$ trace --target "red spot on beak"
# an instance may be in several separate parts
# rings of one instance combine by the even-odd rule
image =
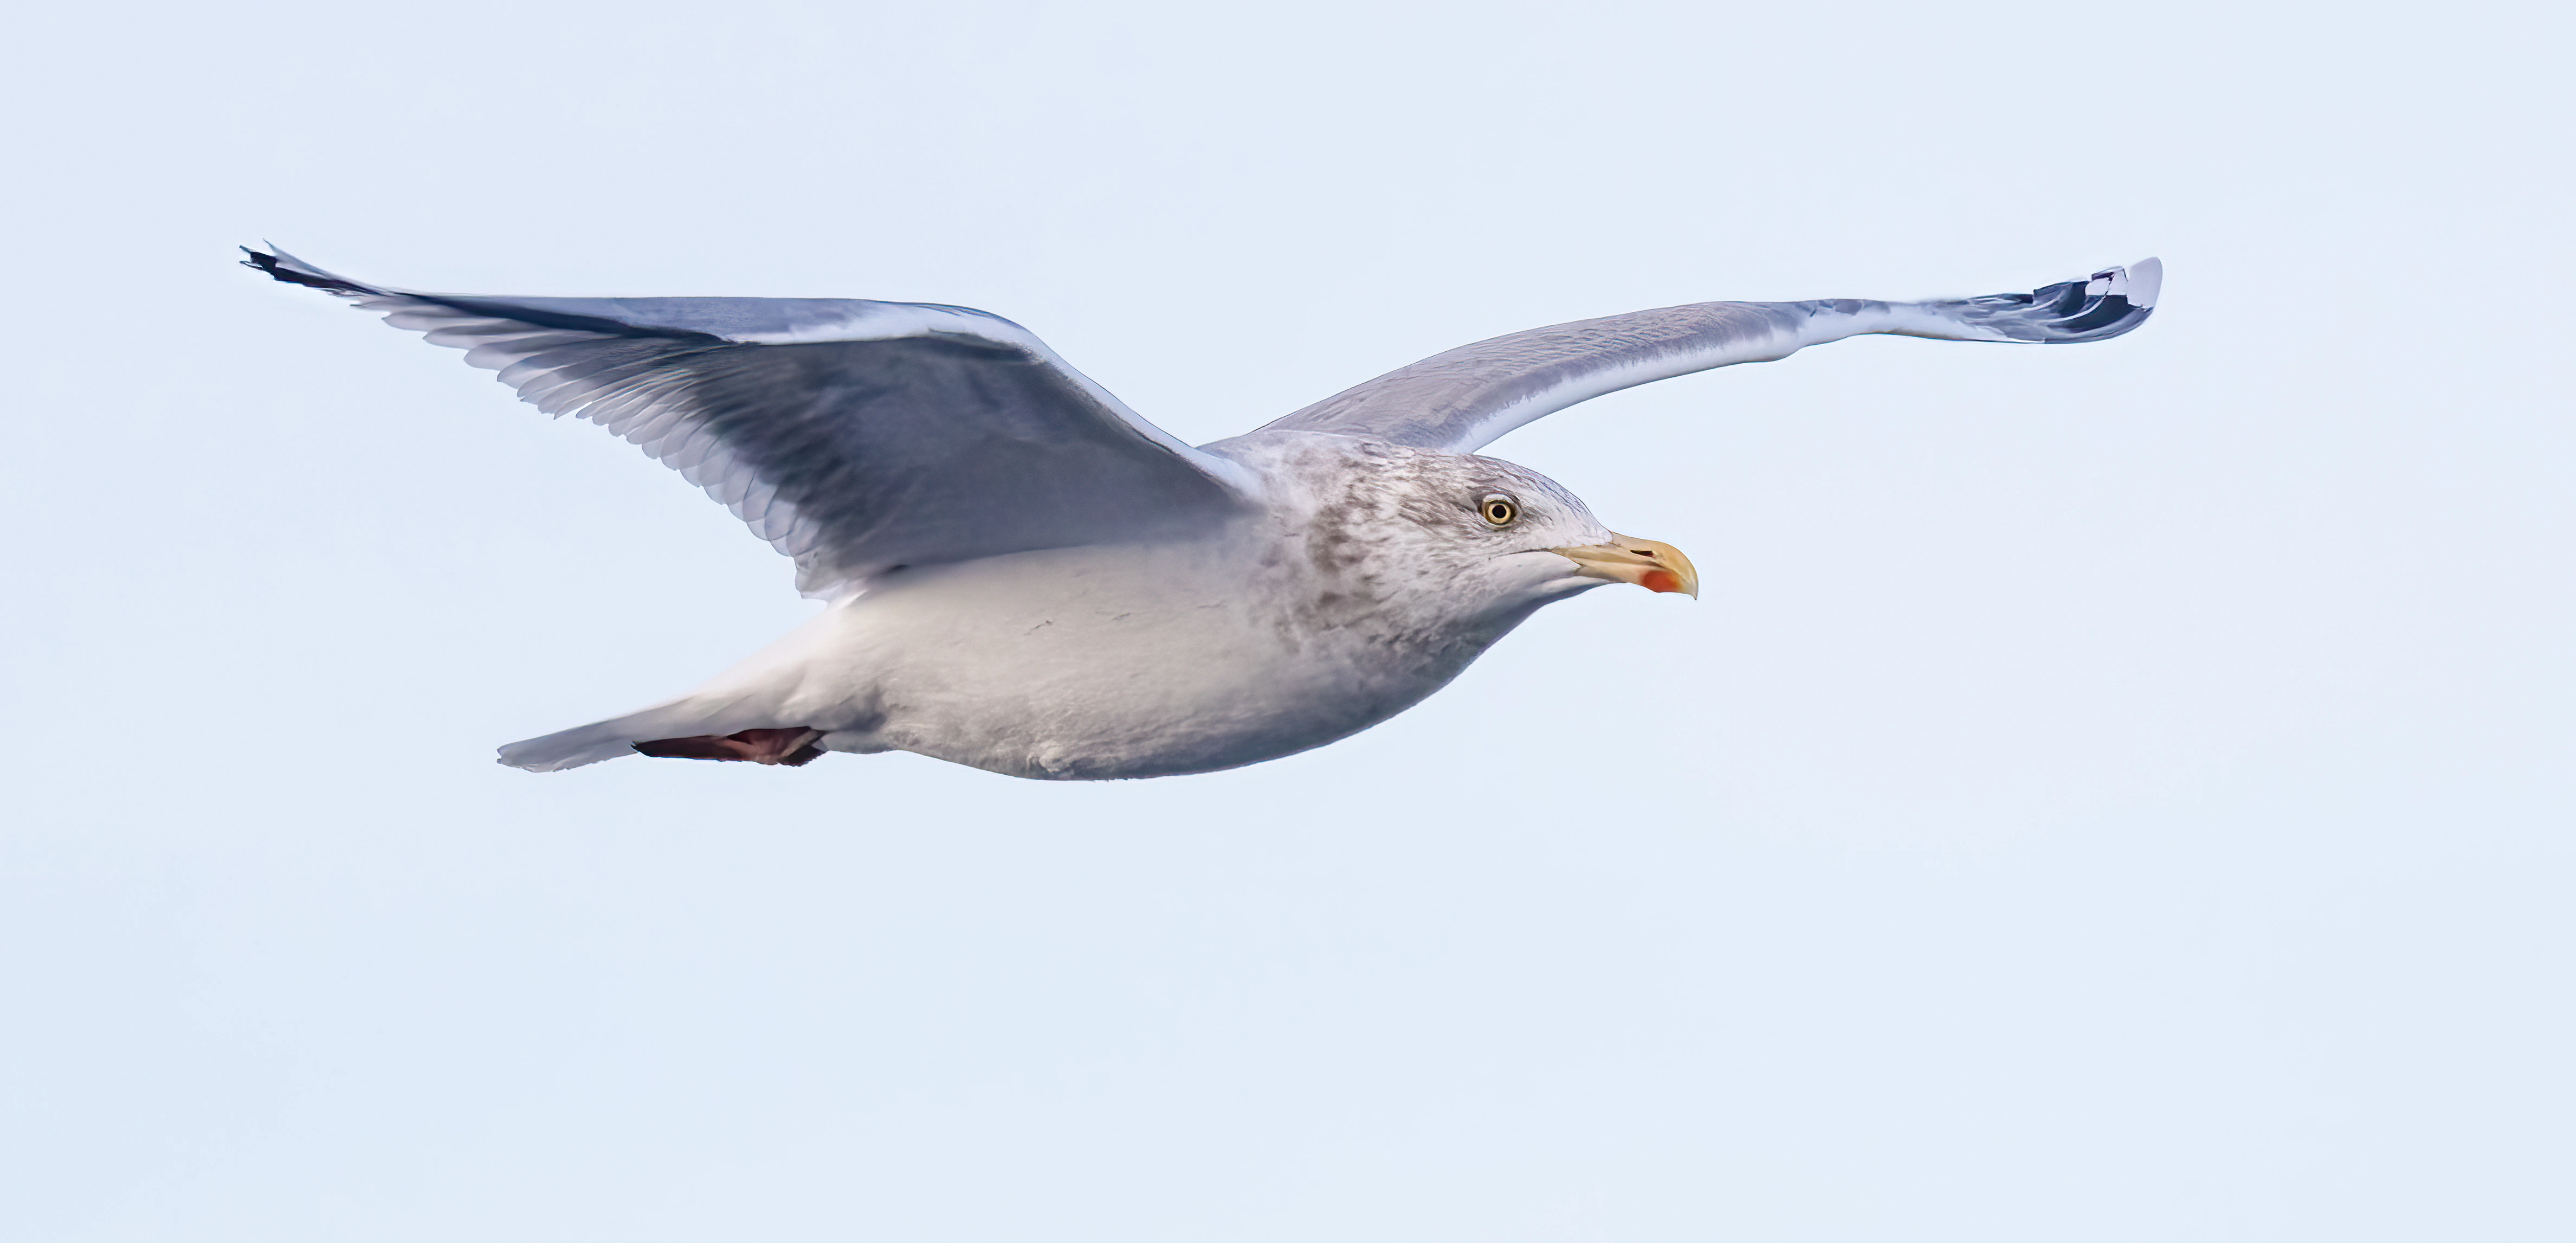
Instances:
[[[1682,590],[1679,577],[1673,572],[1662,569],[1652,569],[1643,574],[1639,580],[1640,585],[1653,592],[1661,593],[1676,592]]]

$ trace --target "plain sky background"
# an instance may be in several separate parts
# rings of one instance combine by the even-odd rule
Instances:
[[[0,1239],[177,1243],[1047,1243],[2552,1241],[2576,1237],[2576,788],[2568,382],[2570,22],[2558,5],[1291,5],[65,4],[18,15],[5,54],[12,148],[7,825],[0,841]],[[2159,316],[2118,342],[2053,350],[1868,338],[1598,399],[1493,447],[1574,487],[1611,525],[1687,548],[1710,586],[1700,603],[1608,590],[1547,611],[1425,706],[1344,744],[1236,773],[1135,783],[1039,785],[897,754],[781,769],[631,760],[544,778],[496,767],[489,749],[680,691],[806,616],[783,562],[680,480],[585,423],[546,421],[457,356],[230,262],[262,237],[365,279],[478,293],[852,296],[965,303],[1011,316],[1177,435],[1216,440],[1424,354],[1512,329],[1683,301],[2019,291],[2153,252],[2170,265]]]

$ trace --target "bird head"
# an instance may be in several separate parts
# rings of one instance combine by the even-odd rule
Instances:
[[[1353,601],[1407,602],[1406,611],[1458,619],[1485,618],[1510,626],[1539,606],[1604,584],[1627,583],[1660,593],[1697,594],[1698,576],[1689,559],[1672,545],[1613,532],[1564,486],[1524,467],[1498,459],[1337,437],[1321,438],[1336,441],[1329,461],[1310,462],[1297,473],[1312,482],[1311,508],[1304,514],[1307,555],[1322,575],[1351,582]]]

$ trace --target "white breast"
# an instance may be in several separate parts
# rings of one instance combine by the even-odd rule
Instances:
[[[1315,585],[1295,541],[1247,523],[1212,540],[1154,546],[1096,547],[1026,553],[905,572],[866,596],[840,604],[692,697],[739,695],[775,703],[781,715],[826,731],[826,749],[863,752],[900,749],[1013,775],[1067,778],[1146,776],[1229,768],[1321,745],[1387,718],[1439,688],[1491,640],[1427,646],[1399,642],[1365,616],[1318,620]]]

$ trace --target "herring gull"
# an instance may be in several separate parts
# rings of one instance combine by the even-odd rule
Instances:
[[[1009,775],[1046,779],[1131,778],[1215,771],[1284,756],[1351,736],[1425,699],[1541,606],[1613,582],[1696,596],[1695,568],[1671,545],[1611,532],[1577,497],[1543,475],[1474,451],[1516,427],[1609,391],[1869,333],[1989,342],[2076,343],[2123,335],[2149,318],[2162,272],[2156,259],[2023,293],[1938,301],[1713,302],[1647,310],[1514,333],[1447,351],[1366,382],[1246,434],[1193,448],[1146,421],[1015,322],[968,307],[842,299],[505,297],[424,293],[350,281],[279,252],[250,252],[249,267],[338,296],[465,354],[544,412],[597,422],[682,473],[794,561],[800,590],[828,603],[814,619],[694,691],[637,712],[501,747],[501,763],[548,772],[633,754],[800,766],[828,752],[908,751]]]

